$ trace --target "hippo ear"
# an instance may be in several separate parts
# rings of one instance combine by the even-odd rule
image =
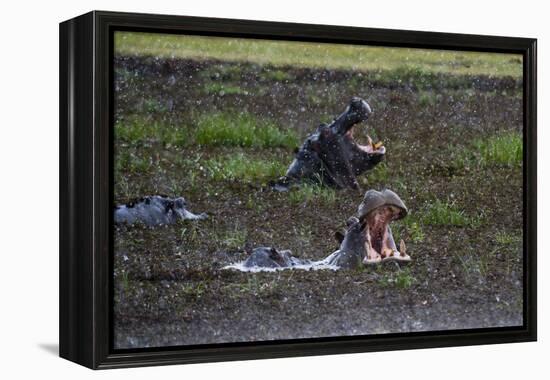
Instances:
[[[293,151],[295,153],[293,154],[298,154],[300,149],[298,148],[300,147],[295,147]]]
[[[186,207],[187,205],[187,203],[183,197],[180,197],[175,199],[174,204],[175,208],[180,209],[182,209]]]
[[[269,251],[269,257],[274,260],[279,259],[279,252],[274,248],[270,248]]]
[[[347,219],[349,220],[346,221],[346,225],[348,228],[358,223],[359,223],[359,219],[357,217],[353,216]]]
[[[172,200],[167,200],[165,203],[165,213],[168,213],[169,211],[174,209],[174,201]]]

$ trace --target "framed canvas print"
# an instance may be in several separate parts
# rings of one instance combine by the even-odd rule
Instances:
[[[103,368],[529,341],[536,340],[536,39],[467,35],[96,11],[60,24],[60,356],[92,368]]]

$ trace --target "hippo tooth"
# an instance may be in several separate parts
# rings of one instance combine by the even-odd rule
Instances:
[[[374,143],[372,139],[368,134],[367,136],[367,140],[369,145],[373,147],[374,147]]]
[[[400,249],[401,255],[402,257],[406,256],[406,247],[405,243],[403,239],[401,239],[400,244]]]

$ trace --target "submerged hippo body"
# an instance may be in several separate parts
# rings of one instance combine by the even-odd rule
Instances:
[[[273,248],[261,247],[254,249],[248,259],[237,266],[235,265],[228,267],[243,270],[267,270],[293,268],[312,269],[328,268],[333,269],[357,269],[364,265],[369,265],[387,261],[409,262],[411,258],[406,252],[405,244],[402,240],[398,251],[389,224],[393,221],[406,217],[408,211],[401,199],[391,190],[378,191],[370,190],[365,193],[363,201],[359,206],[356,216],[351,217],[347,223],[347,229],[342,237],[339,249],[320,261],[303,260],[293,257],[289,250],[279,251]]]
[[[149,226],[164,225],[176,223],[179,220],[184,220],[189,219],[194,220],[203,219],[207,217],[205,213],[199,214],[194,214],[186,209],[187,203],[183,197],[176,198],[172,198],[156,195],[154,196],[146,196],[135,202],[124,205],[117,206],[114,212],[114,221],[118,224],[126,223],[131,225],[136,223],[140,223]]]
[[[280,251],[271,247],[259,247],[254,249],[249,257],[243,262],[243,266],[247,268],[264,268],[273,269],[297,266],[298,265],[303,265],[310,262],[307,260],[303,260],[293,257],[290,250],[282,250]]]
[[[374,144],[370,138],[368,145],[360,145],[353,138],[353,128],[356,124],[367,120],[372,111],[368,103],[360,98],[354,97],[343,113],[338,116],[329,124],[321,124],[314,133],[310,134],[297,152],[285,175],[273,184],[274,189],[280,191],[286,191],[291,184],[305,181],[314,182],[337,188],[358,188],[357,176],[371,169],[381,161],[385,154],[385,147],[380,143]]]

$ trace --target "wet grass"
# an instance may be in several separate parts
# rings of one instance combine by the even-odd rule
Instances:
[[[422,224],[438,226],[476,227],[481,224],[481,217],[471,217],[466,215],[465,212],[452,203],[444,202],[440,200],[436,200],[429,204],[421,217]]]
[[[247,95],[250,93],[244,89],[239,86],[220,83],[214,83],[205,84],[204,91],[207,94],[216,94],[221,96],[228,95]]]
[[[480,158],[480,165],[493,165],[491,164],[510,166],[520,166],[522,162],[523,150],[523,143],[521,134],[515,133],[508,133],[491,137],[487,139],[477,140],[474,144],[475,150],[479,152]]]
[[[294,131],[288,130],[282,130],[267,119],[263,118],[261,119],[253,115],[246,113],[233,114],[231,113],[216,113],[202,116],[199,120],[195,137],[197,143],[203,146],[233,146],[263,148],[268,147],[278,147],[293,148],[299,145],[298,135]]]
[[[453,161],[452,166],[459,169],[476,166],[483,167],[495,166],[516,167],[521,166],[523,159],[523,143],[522,134],[517,132],[506,132],[495,136],[491,136],[487,138],[479,138],[474,140],[468,148],[452,153],[455,157]]]
[[[121,121],[115,124],[115,137],[122,142],[134,145],[139,145],[150,144],[154,142],[159,142],[164,145],[168,145],[180,147],[185,146],[193,142],[193,136],[186,126],[180,126],[143,118],[134,118],[134,120]]]
[[[438,100],[442,97],[439,95],[435,92],[431,91],[420,91],[418,95],[418,102],[421,107],[433,106],[437,104]]]
[[[296,205],[301,204],[306,204],[311,202],[316,201],[320,202],[326,205],[335,204],[337,197],[336,190],[315,184],[306,184],[290,191],[288,199],[291,203]]]
[[[219,240],[226,249],[233,250],[242,249],[246,241],[247,235],[246,230],[238,226],[235,226],[234,229],[226,231],[220,238]]]
[[[399,289],[404,290],[409,289],[417,280],[412,274],[409,268],[400,268],[395,272],[387,272],[383,273],[380,280],[380,284],[385,287],[395,287]]]
[[[522,239],[521,235],[516,234],[505,231],[498,231],[495,235],[495,240],[497,244],[505,246],[521,243]]]
[[[293,75],[286,71],[278,69],[268,69],[264,71],[263,71],[261,75],[262,78],[269,81],[284,82],[290,81],[294,78]]]
[[[115,169],[115,173],[122,173],[143,174],[147,172],[152,168],[153,164],[151,158],[143,154],[137,153],[126,150],[122,150],[117,153],[117,157]]]
[[[414,243],[421,243],[425,238],[425,234],[421,225],[419,222],[415,221],[411,218],[405,218],[403,224],[408,237],[407,241],[411,241]]]
[[[208,171],[211,178],[216,181],[237,180],[241,180],[249,182],[260,182],[279,177],[285,173],[286,166],[279,162],[252,158],[242,153],[240,153],[209,160],[205,161],[205,166]]]
[[[177,125],[164,122],[160,122],[150,118],[144,118],[134,117],[129,120],[118,121],[115,125],[115,137],[120,141],[135,146],[149,145],[153,143],[160,143],[165,146],[185,147],[197,143],[203,146],[237,146],[251,148],[282,147],[290,149],[299,145],[298,135],[293,130],[283,130],[279,128],[272,122],[264,118],[260,118],[248,113],[236,113],[226,112],[224,113],[205,114],[197,118],[196,128],[192,128],[187,125]]]
[[[486,252],[467,252],[465,253],[455,253],[454,257],[459,264],[465,276],[468,281],[472,281],[476,279],[481,282],[485,281],[489,268],[489,258]]]
[[[387,164],[385,162],[381,162],[370,171],[368,176],[362,176],[359,180],[363,186],[382,185],[386,183],[389,179],[394,177],[389,175],[390,174],[388,168]]]

